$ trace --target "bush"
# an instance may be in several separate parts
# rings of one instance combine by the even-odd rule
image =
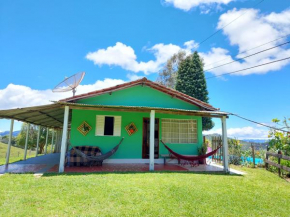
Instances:
[[[237,165],[241,165],[241,158],[235,155],[229,155],[229,164]]]
[[[198,148],[198,155],[205,155],[207,153],[208,143],[209,142],[204,142],[200,148]]]

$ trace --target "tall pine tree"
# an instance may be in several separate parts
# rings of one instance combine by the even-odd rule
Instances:
[[[193,54],[189,56],[179,64],[178,71],[176,87],[176,91],[177,90],[188,95],[207,103],[209,102],[207,87],[203,69],[203,63],[197,52],[194,52]],[[203,130],[209,130],[213,128],[214,124],[211,119],[212,118],[204,117],[203,116],[202,121]]]

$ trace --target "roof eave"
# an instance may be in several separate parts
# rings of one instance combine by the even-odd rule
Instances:
[[[201,109],[211,111],[218,111],[219,109],[213,107],[209,104],[196,99],[178,91],[172,89],[146,79],[147,78],[143,78],[132,82],[129,82],[111,87],[91,92],[64,99],[58,101],[61,102],[74,102],[81,99],[89,98],[120,90],[129,88],[134,86],[141,85],[145,85],[153,88],[172,96],[174,96],[182,100],[192,104],[200,108]]]

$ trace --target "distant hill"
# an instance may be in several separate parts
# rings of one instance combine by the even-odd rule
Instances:
[[[4,136],[9,135],[9,131],[3,131],[5,132],[0,132],[0,136]],[[19,132],[20,134],[20,129],[19,131],[15,131],[13,132],[13,136],[16,136],[14,137],[18,136]]]
[[[252,143],[267,143],[270,141],[267,139],[245,139],[241,140],[244,141]]]
[[[267,147],[269,140],[257,139],[242,139],[244,140],[239,140],[242,145],[243,145],[242,148],[244,150],[250,149],[249,148],[252,146],[250,145],[254,145],[255,149],[267,149]],[[222,136],[218,134],[208,134],[210,135],[205,135],[206,139],[211,140],[212,140],[212,137]],[[227,137],[229,138],[227,139],[235,139],[233,138]]]

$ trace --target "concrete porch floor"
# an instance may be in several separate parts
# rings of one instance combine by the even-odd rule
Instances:
[[[37,173],[35,174],[50,172],[58,172],[58,167],[60,156],[59,152],[54,154],[49,154],[27,159],[26,161],[21,161],[10,164],[6,167],[5,165],[0,166],[0,174],[7,173]],[[72,172],[80,172],[84,173],[89,172],[142,172],[149,171],[149,164],[133,164],[103,164],[103,166],[81,167],[65,167],[65,172],[69,173]],[[159,164],[155,164],[155,171],[178,171],[201,172],[223,172],[223,167],[215,164],[200,165],[198,166],[192,167],[189,165],[184,166],[175,164],[165,164],[167,165]],[[236,174],[242,175],[243,173],[239,171],[231,169],[231,173]]]

